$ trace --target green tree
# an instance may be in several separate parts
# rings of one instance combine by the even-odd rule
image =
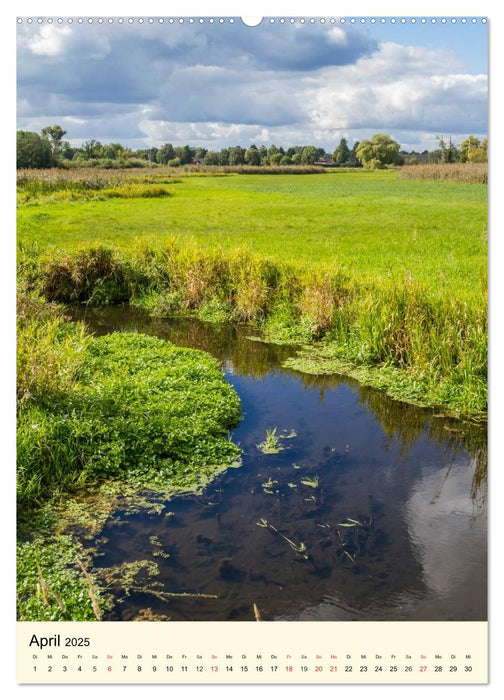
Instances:
[[[311,145],[308,145],[303,148],[301,155],[301,162],[304,164],[311,164],[315,163],[319,156],[319,149]]]
[[[482,141],[478,138],[471,135],[460,144],[460,160],[463,162],[487,162],[488,158],[488,139],[486,138]]]
[[[387,134],[374,134],[370,140],[365,140],[361,141],[356,149],[356,155],[360,163],[367,169],[381,169],[388,165],[396,165],[401,163],[400,149],[400,145]]]
[[[266,159],[268,154],[267,151],[266,147],[264,145],[260,145],[258,149],[261,161],[261,164],[265,158]]]
[[[219,154],[218,152],[209,150],[206,154],[204,159],[204,163],[207,165],[219,165]]]
[[[471,149],[480,147],[480,140],[476,137],[470,134],[460,145],[460,158],[461,162],[467,162],[469,159],[469,152]]]
[[[19,130],[17,133],[17,168],[47,168],[51,166],[52,153],[50,144],[48,138],[42,138],[38,133]]]
[[[156,159],[159,164],[167,164],[171,160],[175,158],[176,156],[172,143],[164,143],[158,150]]]
[[[339,144],[336,148],[333,154],[333,160],[335,164],[342,165],[348,164],[349,160],[350,160],[351,152],[346,139],[342,137]]]
[[[77,151],[77,149],[72,147],[68,141],[63,141],[61,145],[61,157],[67,160],[72,160],[74,156]]]
[[[274,143],[269,148],[267,152],[268,158],[271,159],[271,155],[272,156],[277,153],[278,153],[279,150]]]
[[[261,159],[259,151],[253,143],[247,150],[245,156],[245,161],[250,165],[259,166]]]
[[[116,160],[123,159],[125,150],[121,143],[110,143],[102,146],[100,157]]]
[[[219,151],[219,165],[229,165],[229,150],[228,148],[224,148]]]
[[[92,140],[84,142],[82,146],[82,150],[83,154],[86,159],[94,159],[102,157],[103,146],[99,141],[92,139]]]
[[[353,146],[351,150],[349,159],[348,164],[349,167],[358,167],[361,165],[358,159],[357,154],[357,150],[361,142],[357,141],[356,141]]]
[[[451,136],[447,145],[442,137],[438,137],[439,147],[441,154],[441,162],[446,163],[452,163],[460,161],[460,153],[456,145],[452,141]]]
[[[284,156],[281,152],[276,152],[269,157],[270,164],[275,166],[280,164]]]
[[[245,158],[246,150],[240,146],[234,146],[229,149],[229,165],[240,165],[245,163]]]
[[[147,158],[150,163],[156,163],[157,161],[157,154],[158,150],[157,147],[152,147],[148,149],[147,150]]]
[[[61,152],[62,140],[66,132],[62,127],[58,125],[44,127],[41,131],[42,138],[47,138],[50,144],[53,164],[57,165],[61,157]]]
[[[174,149],[176,157],[180,159],[181,166],[190,163],[194,155],[194,149],[187,145],[180,147],[176,147]]]

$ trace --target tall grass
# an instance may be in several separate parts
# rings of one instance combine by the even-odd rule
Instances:
[[[73,386],[76,373],[83,360],[83,356],[89,340],[86,336],[83,324],[71,324],[67,322],[61,308],[54,304],[49,304],[35,291],[28,291],[21,279],[17,297],[17,321],[18,325],[17,344],[17,393],[18,405],[22,406],[27,402],[35,400],[41,401],[67,391]]]
[[[156,176],[142,173],[133,175],[127,171],[119,171],[113,172],[84,169],[74,170],[54,169],[50,170],[18,170],[17,175],[18,199],[19,204],[30,202],[77,200],[121,198],[147,198],[168,196],[173,192],[165,186],[180,181],[165,174]]]
[[[243,250],[200,249],[191,244],[181,246],[173,240],[165,246],[142,245],[126,254],[103,247],[38,259],[31,278],[48,300],[63,302],[79,301],[94,304],[125,302],[145,307],[157,315],[180,313],[207,314],[215,310],[219,319],[253,323],[262,328],[267,337],[292,341],[323,340],[332,345],[335,354],[360,365],[396,368],[407,378],[428,377],[431,384],[448,382],[451,388],[443,394],[446,406],[462,413],[483,412],[486,406],[487,339],[486,286],[483,279],[480,294],[464,300],[442,294],[413,280],[357,282],[352,276],[331,265],[320,266],[316,270],[255,255]]]
[[[444,181],[452,181],[465,183],[484,184],[488,183],[488,167],[487,163],[453,163],[451,164],[421,164],[405,166],[399,169],[399,176],[403,179]]]

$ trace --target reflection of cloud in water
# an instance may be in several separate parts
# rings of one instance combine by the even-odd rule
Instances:
[[[486,517],[484,513],[478,513],[470,496],[474,465],[463,462],[456,462],[445,471],[426,474],[415,486],[405,506],[405,513],[409,535],[423,569],[424,581],[431,593],[443,597],[465,580],[470,578],[476,564],[478,571],[484,570],[486,555]]]

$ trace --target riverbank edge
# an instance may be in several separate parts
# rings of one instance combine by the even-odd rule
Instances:
[[[162,245],[140,244],[127,253],[109,247],[99,246],[66,253],[61,251],[19,251],[19,277],[31,288],[38,290],[46,301],[93,306],[126,304],[143,309],[154,317],[195,316],[206,322],[245,323],[266,342],[310,345],[313,350],[304,352],[296,367],[305,371],[346,373],[385,391],[393,398],[439,409],[458,417],[482,419],[487,407],[487,297],[486,276],[482,272],[481,287],[469,298],[463,299],[409,279],[376,279],[363,283],[335,265],[304,266],[281,262],[243,250],[202,249],[191,243],[184,244],[174,239]]]

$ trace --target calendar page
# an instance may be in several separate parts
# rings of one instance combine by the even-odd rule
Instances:
[[[143,14],[140,6],[130,14],[21,14],[17,19],[17,491],[17,683],[22,684],[485,684],[488,680],[487,519],[487,355],[488,17],[471,15],[201,14]]]

